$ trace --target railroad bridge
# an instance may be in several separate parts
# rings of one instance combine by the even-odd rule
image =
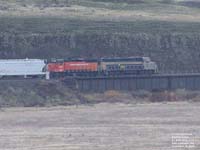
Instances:
[[[187,73],[183,74],[159,74],[153,75],[131,76],[124,76],[94,77],[82,77],[68,78],[64,81],[68,84],[73,85],[73,87],[81,91],[86,92],[103,92],[107,90],[115,90],[130,91],[143,90],[152,91],[173,90],[179,89],[196,90],[200,90],[200,73]]]

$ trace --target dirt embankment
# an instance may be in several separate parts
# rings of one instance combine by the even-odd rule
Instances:
[[[145,103],[160,102],[177,101],[181,101],[200,102],[200,92],[196,91],[191,91],[179,90],[172,92],[167,91],[159,92],[137,91],[131,91],[125,92],[121,91],[107,91],[103,93],[82,93],[74,89],[70,89],[69,86],[62,82],[58,81],[48,81],[34,80],[24,81],[18,80],[20,81],[1,81],[0,94],[0,107],[28,107],[37,106],[41,107],[46,106],[56,106],[61,105],[65,106],[70,105],[78,105],[82,104],[89,105],[106,102],[107,103],[137,103]]]

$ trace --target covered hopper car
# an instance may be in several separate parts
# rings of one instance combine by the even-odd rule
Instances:
[[[46,64],[44,60],[38,59],[4,59],[0,60],[0,77],[26,77],[24,78],[30,77],[34,77],[45,76],[46,74]]]

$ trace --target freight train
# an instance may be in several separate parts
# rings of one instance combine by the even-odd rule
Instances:
[[[157,73],[157,66],[155,62],[151,61],[149,57],[118,57],[114,58],[110,58],[90,59],[73,58],[63,59],[52,59],[48,60],[38,59],[16,59],[0,60],[0,77],[14,76],[33,77],[44,76],[48,79],[50,74],[50,78],[56,78],[70,76],[107,76],[130,75],[136,75],[147,74],[149,75]]]

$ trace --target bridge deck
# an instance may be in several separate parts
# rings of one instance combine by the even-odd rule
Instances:
[[[82,77],[70,78],[66,79],[66,82],[71,80],[75,84],[76,88],[82,91],[89,91],[102,92],[108,90],[122,90],[126,91],[137,90],[146,90],[150,91],[159,90],[172,90],[179,89],[196,90],[200,90],[200,73],[187,73],[183,74],[162,74],[150,75],[134,76],[136,75],[128,76],[113,76],[105,77],[107,76],[91,77]]]

